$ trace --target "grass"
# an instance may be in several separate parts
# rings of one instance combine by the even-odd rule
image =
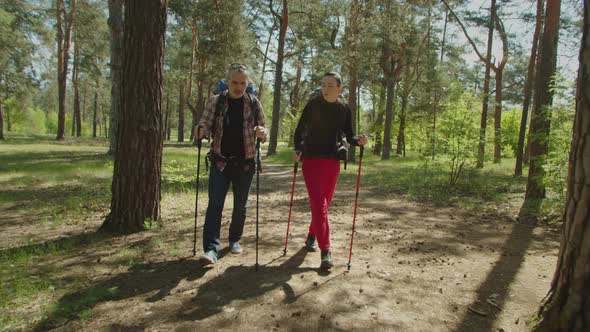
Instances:
[[[43,322],[48,326],[58,326],[70,319],[79,318],[83,320],[91,318],[93,314],[92,309],[96,303],[113,298],[117,293],[118,289],[115,287],[94,287],[77,294],[74,294],[67,299],[51,306],[49,313],[50,321]]]
[[[484,169],[480,170],[472,168],[466,170],[455,185],[449,184],[449,168],[444,156],[440,156],[434,161],[411,154],[403,158],[394,156],[387,160],[381,160],[381,156],[374,156],[368,148],[364,153],[361,180],[364,188],[383,193],[393,193],[403,195],[413,200],[439,205],[454,205],[466,208],[480,208],[485,206],[491,209],[511,198],[515,195],[522,196],[526,185],[526,179],[512,177],[514,159],[505,159],[499,164],[488,163]],[[292,164],[292,151],[283,145],[279,147],[276,155],[268,158],[268,162],[279,163],[287,165]],[[341,181],[352,182],[356,180],[357,170],[357,163],[348,163],[348,170],[341,169]]]
[[[0,330],[30,329],[45,317],[50,317],[48,324],[54,326],[73,318],[88,319],[93,316],[92,308],[96,303],[116,296],[118,289],[89,286],[85,275],[76,275],[65,281],[58,276],[60,267],[50,263],[73,257],[83,250],[93,251],[99,248],[108,252],[107,264],[116,268],[129,268],[142,262],[148,254],[180,256],[183,249],[177,241],[168,241],[160,235],[153,236],[143,243],[127,248],[110,248],[108,235],[93,232],[64,236],[53,240],[43,241],[37,240],[44,227],[58,232],[70,225],[90,225],[95,230],[109,210],[113,161],[106,154],[109,143],[103,139],[71,139],[64,142],[56,142],[53,136],[9,136],[7,140],[0,142],[0,222],[4,232],[12,226],[29,224],[30,234],[12,234],[16,239],[0,249]],[[479,211],[483,209],[496,210],[505,204],[521,202],[526,184],[525,179],[512,177],[513,159],[505,159],[499,164],[487,163],[485,169],[468,168],[455,186],[449,184],[448,166],[442,157],[433,162],[411,154],[404,158],[396,157],[384,161],[367,151],[363,160],[362,187],[366,192],[399,194],[413,200],[441,206],[454,205]],[[186,226],[192,223],[196,174],[197,149],[188,143],[165,142],[162,168],[162,210],[164,226],[179,222]],[[288,168],[292,163],[292,150],[284,144],[279,144],[277,155],[263,159],[263,163],[281,164]],[[350,163],[347,170],[341,170],[341,180],[353,189],[357,172],[357,163]],[[201,152],[200,183],[202,191],[208,185],[204,159],[208,148],[204,146]],[[162,225],[154,222],[149,231],[159,234]],[[3,233],[5,241],[10,237]]]

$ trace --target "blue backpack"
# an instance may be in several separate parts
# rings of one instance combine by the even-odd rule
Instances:
[[[218,85],[217,86],[213,91],[213,93],[217,95],[224,91],[226,91],[229,89],[228,84],[226,79],[222,79],[218,81]],[[256,96],[258,95],[258,91],[252,82],[253,81],[248,81],[248,84],[246,89],[246,93]]]

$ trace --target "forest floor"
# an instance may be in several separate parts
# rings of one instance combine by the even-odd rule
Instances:
[[[197,257],[193,257],[194,190],[162,195],[163,222],[141,233],[116,237],[96,232],[109,208],[109,162],[97,156],[103,147],[86,147],[82,159],[108,166],[105,171],[94,171],[92,180],[85,176],[84,167],[77,166],[79,178],[66,180],[49,176],[19,184],[13,180],[26,175],[27,168],[41,159],[23,156],[17,171],[4,169],[0,174],[0,191],[4,192],[0,206],[0,276],[4,290],[0,293],[0,330],[115,331],[279,330],[493,331],[525,331],[549,288],[556,262],[560,235],[557,229],[517,221],[516,216],[522,200],[508,200],[502,210],[441,206],[413,200],[404,195],[381,190],[378,185],[361,185],[351,269],[347,267],[355,193],[356,163],[342,172],[330,210],[331,241],[335,267],[329,272],[319,271],[320,253],[306,251],[303,244],[310,218],[307,196],[302,177],[298,174],[287,254],[283,255],[293,167],[266,162],[260,181],[260,206],[259,269],[255,270],[255,182],[252,188],[248,217],[242,241],[243,254],[235,255],[228,252],[226,241],[233,195],[228,194],[222,222],[222,248],[220,260],[213,267],[200,264],[202,225],[207,202],[205,191],[199,196]],[[40,206],[52,202],[67,207],[76,206],[75,218],[52,208]],[[63,147],[63,155],[46,159],[72,164],[72,147]],[[90,194],[99,197],[99,202],[73,199]],[[101,181],[102,192],[88,185],[88,181]],[[3,154],[17,153],[17,147]]]

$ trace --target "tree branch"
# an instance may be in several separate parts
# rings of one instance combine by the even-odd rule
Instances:
[[[481,61],[487,64],[488,62],[486,58],[480,53],[477,47],[474,42],[469,35],[465,27],[462,22],[457,15],[448,4],[445,0],[441,0],[445,6],[446,6],[450,13],[454,16],[465,35],[468,40],[469,43],[472,47]],[[490,66],[492,67],[492,70],[496,71],[494,64],[490,62]]]

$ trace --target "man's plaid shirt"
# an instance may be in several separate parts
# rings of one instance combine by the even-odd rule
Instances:
[[[221,94],[210,97],[205,107],[204,112],[198,126],[204,128],[204,136],[212,138],[211,149],[212,153],[219,156],[224,157],[221,153],[221,142],[223,134],[223,115],[227,111],[228,105],[226,97],[220,116],[216,117],[216,111],[218,99]],[[246,93],[244,96],[243,131],[245,159],[255,158],[256,154],[256,137],[254,129],[257,126],[265,127],[264,113],[261,104],[258,99],[254,97],[254,102],[258,108],[258,122],[255,121],[252,106],[251,95]],[[211,134],[215,120],[215,132]],[[265,138],[260,141],[266,142],[266,129],[265,132]]]

